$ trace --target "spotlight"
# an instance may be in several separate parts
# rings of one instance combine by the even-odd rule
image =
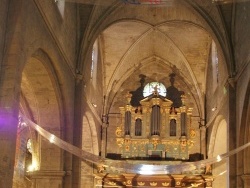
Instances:
[[[51,142],[49,143],[54,143],[55,141],[55,135],[52,134],[49,140]]]
[[[151,165],[142,165],[142,167],[140,169],[139,174],[148,175],[152,175],[154,171],[153,170],[153,166]]]
[[[217,162],[220,162],[222,159],[220,155],[218,155],[217,158]]]
[[[32,164],[28,166],[27,171],[28,172],[30,172],[38,170],[38,167],[36,163],[32,163]]]
[[[216,107],[214,107],[210,110],[214,111],[218,108]]]

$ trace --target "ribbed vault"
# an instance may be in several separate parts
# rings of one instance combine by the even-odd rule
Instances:
[[[176,82],[181,90],[186,89],[185,93],[191,95],[194,99],[198,109],[202,108],[203,104],[203,95],[205,87],[206,77],[206,66],[208,62],[211,42],[212,40],[210,35],[203,29],[195,24],[191,24],[188,22],[180,22],[172,21],[163,23],[155,26],[141,22],[132,20],[130,21],[123,21],[112,25],[104,31],[102,33],[100,37],[101,39],[105,72],[105,86],[107,89],[107,93],[110,97],[109,100],[112,101],[117,92],[121,90],[121,86],[125,86],[124,82],[130,77],[134,78],[139,78],[139,74],[143,74],[150,78],[146,80],[160,80],[169,86],[169,74],[175,72],[180,82]],[[138,86],[139,82],[131,81],[130,86],[131,90],[135,90]]]

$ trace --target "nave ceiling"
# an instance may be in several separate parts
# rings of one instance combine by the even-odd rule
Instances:
[[[108,3],[98,4],[92,9],[92,15],[89,21],[85,34],[89,39],[93,39],[92,44],[98,37],[103,66],[105,95],[107,98],[107,109],[113,104],[118,104],[128,91],[136,90],[140,85],[140,80],[139,75],[142,74],[146,76],[146,83],[152,81],[158,81],[164,83],[166,87],[170,87],[169,74],[174,72],[176,74],[175,86],[180,90],[184,91],[190,101],[190,105],[196,109],[199,115],[203,114],[204,102],[204,95],[206,91],[206,74],[208,66],[210,62],[211,44],[213,40],[217,43],[219,60],[224,62],[224,59],[219,44],[220,39],[217,39],[215,34],[207,21],[200,15],[195,7],[189,3],[184,1],[175,1],[161,6],[155,5],[134,5],[114,3],[108,7]],[[206,6],[203,2],[203,9],[209,9],[217,16],[218,10],[207,7],[212,5],[208,1]],[[82,4],[81,7],[90,6],[90,4]],[[90,27],[95,30],[90,32]],[[201,3],[197,1],[197,4]]]

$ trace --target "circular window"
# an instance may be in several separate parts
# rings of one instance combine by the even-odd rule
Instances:
[[[162,96],[166,97],[167,91],[166,92],[166,88],[162,83],[156,82],[152,82],[147,84],[146,85],[143,90],[143,96],[146,97],[152,94],[153,94],[156,90],[158,94]]]

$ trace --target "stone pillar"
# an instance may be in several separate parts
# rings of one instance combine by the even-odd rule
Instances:
[[[0,3],[0,58],[1,56],[0,61],[0,65],[1,65],[2,61],[1,63],[2,58],[4,55],[5,42],[4,42],[6,35],[6,31],[7,29],[6,24],[8,19],[7,19],[9,7],[9,0],[1,0]],[[1,66],[0,66],[0,70],[1,70]]]
[[[21,78],[20,67],[22,63],[24,53],[22,47],[22,37],[20,35],[22,28],[22,17],[21,13],[22,7],[22,0],[18,1],[2,1],[0,4],[1,8],[0,9],[8,7],[8,19],[2,23],[9,27],[7,32],[0,36],[3,37],[5,42],[0,45],[1,49],[5,48],[4,52],[0,53],[0,109],[0,188],[12,188],[13,181],[14,167],[15,158],[16,140],[18,120],[19,101],[20,91],[20,82]],[[3,21],[2,18],[0,20]]]
[[[109,122],[109,115],[104,113],[102,116],[101,134],[101,156],[102,158],[106,158],[107,152],[107,137]],[[121,113],[123,117],[123,121],[124,120],[124,116],[125,112],[123,107],[122,110],[123,113]],[[105,98],[104,99],[105,101]]]
[[[65,172],[63,171],[35,171],[33,172],[29,172],[27,175],[27,176],[32,182],[32,188],[47,188],[45,187],[52,188],[59,188],[63,187],[63,178],[65,174]]]
[[[200,145],[201,143],[200,148],[201,148],[200,150],[201,154],[204,158],[205,159],[207,158],[207,154],[206,145],[207,144],[206,141],[206,128],[205,126],[201,126],[200,129]]]
[[[82,148],[82,114],[83,116],[82,107],[82,102],[78,102],[81,101],[82,101],[83,89],[84,85],[83,78],[81,74],[77,74],[76,76],[75,87],[75,94],[74,109],[75,107],[74,113],[74,117],[73,136],[74,134],[73,141],[73,145],[79,148]],[[72,187],[76,188],[81,186],[81,160],[79,157],[72,155]]]
[[[3,188],[12,188],[12,183],[14,171],[15,154],[16,144],[16,138],[18,121],[17,114],[14,113],[6,110],[0,109],[0,152],[0,187]]]
[[[101,130],[102,128],[101,134],[102,134],[101,138],[102,136],[101,145],[102,143],[101,152],[101,157],[104,158],[106,157],[107,151],[107,130],[108,126],[107,124],[103,122],[102,125]]]
[[[229,108],[228,115],[229,113],[228,120],[228,128],[229,134],[228,132],[229,144],[229,151],[234,150],[236,147],[236,142],[237,144],[236,137],[236,113],[236,92],[235,83],[236,85],[234,78],[229,78],[227,83],[225,87],[227,88],[229,106],[228,110]],[[236,155],[233,155],[229,157],[229,187],[231,188],[237,187],[236,182],[237,176],[236,169]]]
[[[243,181],[243,187],[246,188],[250,188],[250,174],[244,174],[246,175],[242,175],[241,177]]]

